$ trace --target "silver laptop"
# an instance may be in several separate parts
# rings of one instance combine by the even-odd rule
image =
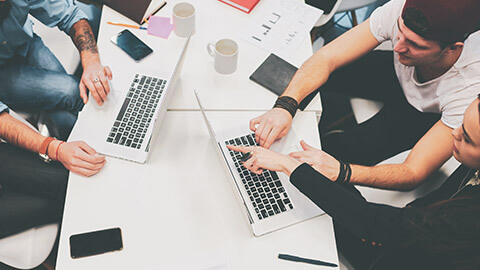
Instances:
[[[123,72],[115,75],[123,77],[119,80],[124,80],[126,75],[128,80],[121,83],[120,87],[128,90],[124,94],[113,110],[105,108],[107,116],[100,114],[97,116],[108,118],[102,121],[105,125],[98,130],[93,129],[92,133],[88,134],[87,142],[100,153],[105,155],[123,159],[140,163],[146,163],[152,144],[155,140],[155,136],[165,116],[170,100],[174,93],[176,83],[180,75],[191,34],[185,39],[185,43],[173,70],[165,73],[170,76],[158,76],[163,72],[152,70],[142,71],[136,70]]]
[[[255,236],[259,236],[309,219],[324,213],[320,208],[313,203],[293,186],[285,174],[266,170],[262,174],[258,175],[251,172],[244,168],[240,159],[242,154],[228,149],[226,145],[256,146],[255,137],[250,130],[247,125],[242,125],[237,128],[222,130],[222,132],[216,132],[208,119],[197,92],[195,91],[196,98],[209,130],[210,135],[219,156],[227,171],[229,182],[231,183],[238,200]],[[276,145],[279,153],[286,149],[289,151],[296,149],[300,149],[298,137],[293,136],[296,139],[291,139],[294,131],[291,130],[287,136],[272,146],[274,149]]]

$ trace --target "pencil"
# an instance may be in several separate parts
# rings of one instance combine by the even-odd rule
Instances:
[[[146,30],[148,29],[145,27],[133,25],[128,24],[118,23],[108,21],[107,23],[111,25],[112,25],[127,27],[139,29]]]

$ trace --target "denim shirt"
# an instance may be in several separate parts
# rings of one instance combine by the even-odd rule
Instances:
[[[12,6],[9,14],[0,25],[0,66],[17,54],[25,57],[29,43],[33,37],[32,21],[28,17],[29,13],[48,27],[58,26],[58,28],[68,34],[72,26],[81,19],[87,19],[87,15],[78,8],[73,2],[73,0],[9,0]]]

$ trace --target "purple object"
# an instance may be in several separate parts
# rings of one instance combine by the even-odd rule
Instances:
[[[170,24],[170,18],[166,17],[164,17],[152,16],[148,21],[148,25],[147,30],[148,34],[152,35],[166,39],[168,39],[169,36],[173,29],[173,24]]]

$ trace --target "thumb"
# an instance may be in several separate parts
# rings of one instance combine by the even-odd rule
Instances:
[[[80,95],[84,103],[85,104],[86,104],[88,100],[88,96],[85,85],[84,84],[82,81],[80,81],[79,86],[80,91]]]
[[[315,148],[306,143],[304,140],[301,140],[300,143],[303,149],[306,150],[311,150],[315,149]]]
[[[249,125],[251,131],[256,132],[257,127],[255,126],[257,125],[261,122],[260,121],[258,117],[257,118],[253,118],[255,119],[250,120]]]

